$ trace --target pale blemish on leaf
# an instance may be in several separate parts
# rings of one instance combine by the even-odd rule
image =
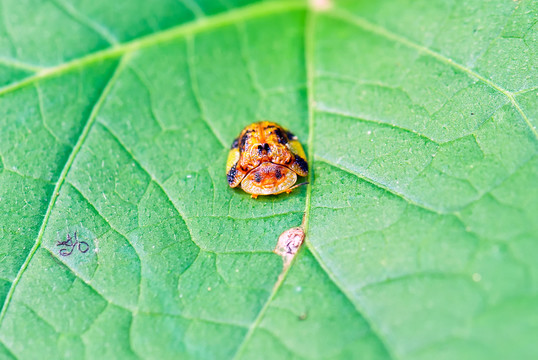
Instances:
[[[328,0],[312,0],[309,2],[311,9],[312,9],[316,11],[325,11],[331,8],[333,4],[332,5],[332,1]]]
[[[295,227],[285,231],[279,236],[277,244],[273,252],[277,254],[283,258],[284,266],[285,271],[289,265],[303,242],[305,235],[304,230],[299,227]]]

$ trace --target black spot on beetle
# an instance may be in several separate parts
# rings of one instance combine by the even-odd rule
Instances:
[[[260,174],[259,173],[255,173],[254,176],[254,180],[259,183],[261,182],[262,178]]]
[[[268,153],[271,151],[269,144],[266,143],[262,145],[258,145],[257,149],[260,156],[261,155],[262,155],[264,150],[267,154]]]
[[[308,165],[306,161],[304,159],[297,155],[295,155],[295,161],[303,172],[308,172]]]
[[[241,149],[244,150],[246,144],[249,139],[249,132],[247,131],[241,138],[240,143]]]
[[[280,144],[284,144],[284,145],[288,143],[288,139],[287,138],[284,134],[280,128],[278,128],[272,132],[277,136],[277,139]]]
[[[237,175],[237,170],[236,168],[237,164],[234,164],[231,168],[227,175],[228,182],[230,185],[235,181],[236,173]]]
[[[282,176],[281,170],[278,167],[275,172],[275,175],[276,179],[280,179]]]
[[[294,134],[289,131],[286,131],[286,136],[287,134],[288,139],[292,140],[296,140],[298,139]]]
[[[234,149],[238,148],[239,140],[239,138],[238,138],[234,139],[234,140],[230,148],[230,149]]]

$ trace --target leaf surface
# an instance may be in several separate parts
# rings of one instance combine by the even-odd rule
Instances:
[[[331,359],[532,358],[538,333],[538,225],[537,92],[536,1],[390,1],[364,2],[226,1],[82,2],[26,0],[2,2],[0,26],[0,295],[0,358],[56,358]],[[310,184],[288,194],[254,199],[227,186],[223,169],[229,146],[243,126],[260,119],[274,120],[293,130],[305,146],[311,167]],[[281,258],[272,252],[280,232],[302,224],[307,234],[304,246],[288,269],[283,270]],[[69,249],[66,240],[78,243]]]

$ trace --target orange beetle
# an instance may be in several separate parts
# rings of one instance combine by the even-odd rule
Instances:
[[[259,195],[265,195],[278,194],[284,192],[290,193],[293,189],[303,184],[295,185],[298,175],[304,177],[308,175],[308,166],[304,151],[296,136],[276,123],[267,121],[261,121],[250,125],[243,129],[240,134],[233,142],[228,158],[226,168],[228,183],[233,188],[240,185],[243,190],[255,198]]]

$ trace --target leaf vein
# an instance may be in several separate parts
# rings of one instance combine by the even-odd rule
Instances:
[[[202,120],[206,125],[215,137],[224,148],[228,148],[225,142],[221,137],[209,120],[203,104],[200,92],[198,86],[198,82],[196,76],[197,72],[196,67],[196,63],[194,58],[195,52],[195,48],[194,39],[191,35],[186,37],[187,49],[187,64],[189,72],[190,82],[191,88],[199,109],[200,111],[200,116]]]
[[[178,214],[184,223],[189,233],[190,240],[195,244],[198,248],[203,249],[194,239],[192,232],[188,224],[187,219],[183,212],[179,209],[161,184],[152,173],[149,172],[146,167],[141,164],[139,160],[135,157],[133,153],[119,138],[107,125],[100,121],[99,123],[114,139],[130,156],[135,163],[146,173],[159,188],[171,204]]]
[[[248,76],[253,87],[260,96],[265,95],[265,92],[259,81],[255,71],[254,64],[249,59],[248,52],[249,54],[248,41],[248,33],[245,28],[245,23],[237,23],[236,27],[239,39],[240,51],[243,61],[246,65],[247,71]]]
[[[156,123],[163,132],[167,130],[165,126],[157,115],[155,109],[148,79],[145,76],[136,66],[131,66],[132,72],[142,85],[142,87],[146,90],[150,109],[151,116]]]
[[[122,55],[148,47],[156,45],[185,36],[199,32],[232,24],[242,20],[288,11],[292,9],[301,9],[305,7],[304,1],[294,0],[279,0],[281,1],[264,2],[257,4],[245,6],[243,8],[231,10],[225,13],[189,22],[145,36],[108,48],[85,55],[76,59],[47,68],[37,74],[0,88],[0,96],[16,90],[45,78],[57,76],[83,66],[108,59],[121,57]]]
[[[68,181],[68,184],[90,205],[97,215],[105,221],[112,231],[123,237],[133,250],[138,259],[140,263],[140,273],[142,273],[142,269],[143,263],[141,258],[136,248],[133,244],[129,239],[126,234],[124,234],[113,226],[109,221],[96,207],[83,193],[80,189],[78,189],[75,185]],[[138,284],[138,298],[140,298],[141,290],[141,276],[140,274]],[[89,278],[93,278],[93,276],[97,270],[97,266],[93,275]]]
[[[367,324],[373,334],[377,337],[384,348],[389,355],[390,358],[395,359],[397,358],[393,352],[392,348],[388,347],[388,341],[381,334],[380,330],[374,325],[373,321],[366,316],[366,311],[355,301],[353,297],[349,292],[345,290],[345,287],[341,284],[337,278],[322,260],[321,257],[311,242],[306,237],[305,242],[308,248],[316,260],[319,265],[339,290],[348,300],[354,307],[357,312],[364,320]]]
[[[1,64],[12,67],[13,68],[17,68],[23,70],[30,71],[35,73],[41,71],[45,68],[43,67],[34,65],[19,61],[18,60],[4,57],[0,57],[0,64]]]
[[[51,2],[59,9],[67,15],[76,22],[81,25],[89,29],[97,34],[111,45],[116,45],[120,42],[118,40],[106,27],[81,13],[73,6],[70,4],[63,1],[65,0],[52,0]]]
[[[107,303],[115,306],[131,313],[133,313],[133,310],[126,307],[120,304],[114,302],[105,297],[99,290],[92,285],[90,281],[85,280],[82,275],[69,266],[52,251],[45,247],[42,248],[46,251],[67,269],[78,279],[88,287],[92,291],[104,301]]]
[[[429,206],[411,199],[404,194],[393,189],[386,185],[382,184],[375,180],[368,177],[363,174],[357,172],[347,168],[345,166],[333,162],[317,155],[314,157],[319,161],[321,161],[333,167],[341,170],[357,177],[372,184],[373,185],[394,195],[402,199],[411,205],[413,205],[423,209],[434,213],[439,215],[443,215],[447,213],[445,213]]]
[[[39,107],[40,114],[44,129],[60,144],[66,145],[69,147],[73,147],[73,145],[69,144],[58,137],[53,131],[48,124],[47,119],[45,115],[44,107],[43,96],[39,83],[35,83],[35,87],[38,99]]]
[[[464,72],[470,76],[481,81],[497,91],[505,95],[520,114],[525,122],[538,140],[538,132],[534,127],[515,99],[513,93],[507,90],[485,77],[463,65],[458,63],[442,54],[394,33],[385,28],[370,22],[363,18],[344,10],[338,9],[327,12],[328,15],[354,25],[360,28],[371,32],[393,41],[399,43],[423,53],[427,54],[440,61]]]
[[[60,190],[74,161],[89,133],[95,121],[97,114],[110,90],[121,72],[124,62],[127,60],[124,58],[117,67],[114,73],[107,84],[104,88],[100,96],[95,104],[87,121],[74,147],[63,168],[57,181],[50,200],[39,231],[35,242],[27,256],[22,266],[11,285],[1,310],[0,315],[0,325],[4,318],[15,290],[21,278],[38,248],[40,247],[44,232]]]
[[[11,47],[16,56],[18,56],[18,49],[15,44],[15,42],[11,33],[11,28],[10,30],[8,19],[6,15],[7,13],[5,4],[5,0],[0,0],[0,13],[2,16],[2,20],[0,24],[2,24],[5,31],[6,36]]]
[[[357,306],[350,296],[338,282],[321,260],[320,256],[314,248],[310,241],[309,234],[309,223],[311,207],[312,189],[314,178],[313,174],[314,170],[314,125],[315,107],[314,82],[315,78],[314,59],[314,31],[316,16],[316,12],[308,11],[305,25],[305,59],[307,79],[307,89],[309,121],[308,152],[308,157],[311,168],[308,175],[307,196],[305,207],[304,221],[302,226],[306,233],[305,240],[305,244],[311,252],[319,265],[332,281],[335,285],[354,306],[357,312],[362,316],[374,335],[378,338],[380,342],[390,356],[394,358],[387,342],[373,326],[371,322],[364,316],[362,311]]]
[[[358,120],[363,122],[374,123],[379,125],[392,127],[392,128],[404,131],[418,136],[428,141],[438,145],[443,142],[439,142],[417,131],[394,124],[389,121],[367,118],[350,113],[340,110],[328,107],[321,104],[316,104],[315,109],[317,111],[323,113],[345,117],[352,119]]]

